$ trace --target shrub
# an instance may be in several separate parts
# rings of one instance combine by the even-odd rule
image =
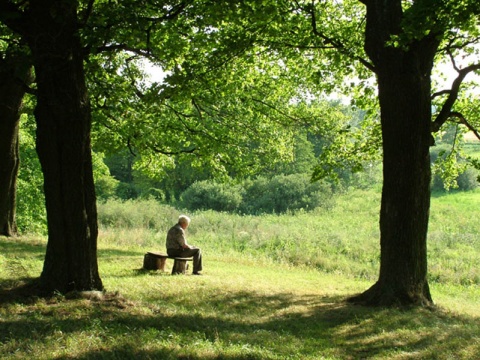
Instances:
[[[465,191],[472,190],[476,189],[479,185],[478,178],[478,171],[472,168],[468,168],[457,176],[455,180],[459,190]],[[434,174],[432,180],[432,191],[444,191],[446,190],[443,178],[438,174]]]
[[[477,178],[478,176],[478,171],[475,171],[477,170],[471,168],[467,168],[464,172],[459,175],[457,179],[458,188],[461,190],[472,190],[476,189],[479,185]]]
[[[465,160],[461,158],[452,158],[447,155],[452,151],[450,145],[443,144],[438,146],[433,147],[430,152],[433,172],[432,183],[432,190],[437,191],[447,190],[451,187],[461,190],[471,190],[476,189],[479,185],[477,178],[478,178],[478,171],[472,168],[467,167]]]
[[[202,181],[194,183],[181,195],[180,205],[190,210],[210,210],[232,212],[240,212],[247,214],[275,213],[279,214],[299,210],[312,210],[318,207],[331,208],[334,203],[331,186],[324,182],[311,182],[309,174],[293,174],[291,175],[277,175],[272,178],[260,177],[254,180],[245,180],[242,185],[219,184],[212,181]]]
[[[210,210],[232,212],[238,209],[242,201],[242,188],[239,186],[234,186],[222,183],[216,183],[209,180],[196,182],[191,185],[187,190],[182,193],[180,202],[182,206],[190,210]]]
[[[284,213],[288,211],[305,210],[311,210],[320,206],[330,207],[333,203],[331,186],[324,182],[319,182],[311,183],[309,174],[294,174],[292,175],[279,175],[269,179],[261,177],[246,185],[244,199],[242,207],[243,212],[250,214],[271,213]]]

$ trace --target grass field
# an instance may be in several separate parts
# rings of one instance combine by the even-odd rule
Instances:
[[[163,250],[166,229],[175,221],[179,213],[176,209],[153,203],[113,203],[100,205],[99,267],[106,293],[62,294],[46,299],[22,296],[22,285],[41,273],[46,240],[32,236],[13,239],[0,238],[0,359],[363,359],[480,359],[479,260],[479,238],[480,192],[457,193],[433,196],[429,237],[430,286],[437,309],[384,309],[353,306],[344,301],[348,296],[367,289],[375,281],[378,270],[378,217],[379,195],[376,191],[356,191],[338,199],[333,210],[282,216],[270,215],[255,217],[207,212],[192,213],[192,225],[188,230],[189,241],[202,247],[205,257],[204,276],[172,276],[167,273],[141,270],[145,251]]]

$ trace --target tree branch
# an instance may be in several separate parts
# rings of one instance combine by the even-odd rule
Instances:
[[[375,66],[367,60],[356,55],[351,53],[343,43],[337,39],[326,36],[324,33],[318,30],[316,17],[315,10],[315,0],[312,0],[312,5],[311,3],[310,11],[312,26],[312,30],[313,34],[319,37],[324,41],[325,45],[332,45],[333,48],[338,49],[342,53],[352,59],[360,62],[364,66],[371,71],[375,73],[376,71]]]
[[[446,90],[433,94],[432,97],[440,96],[438,95],[443,94],[448,94],[448,98],[447,98],[435,120],[431,123],[431,132],[437,132],[441,127],[452,115],[452,108],[458,97],[460,87],[463,81],[467,75],[471,72],[480,70],[480,64],[475,64],[467,67],[463,69],[458,69],[458,74],[457,78],[453,81],[452,86],[450,90]]]
[[[127,140],[127,146],[129,151],[132,155],[132,156],[136,157],[137,156],[133,150],[131,142],[131,139],[130,136]]]
[[[473,38],[461,36],[455,36],[450,39],[449,39],[448,43],[445,47],[439,48],[437,52],[441,53],[445,52],[449,54],[451,59],[454,66],[455,68],[455,60],[454,62],[452,55],[451,57],[452,50],[460,50],[465,48],[468,46],[473,45],[473,46],[477,45],[480,41],[480,37],[475,37]],[[459,42],[456,44],[454,43]]]
[[[211,139],[216,142],[219,142],[219,139],[209,133],[207,132],[209,131],[199,130],[195,129],[188,125],[184,120],[185,117],[185,119],[194,117],[194,115],[189,115],[181,112],[177,110],[173,107],[165,104],[165,106],[173,112],[181,124],[183,125],[184,129],[179,129],[179,131],[184,131],[185,128],[189,133],[194,134],[200,134]],[[192,103],[193,103],[196,110],[199,114],[199,118],[202,119],[202,111],[199,105],[192,98]]]
[[[459,122],[464,125],[480,140],[480,134],[478,130],[467,121],[465,117],[461,113],[457,112],[451,112],[450,115],[450,117],[454,117],[460,120],[459,121]]]
[[[193,153],[198,150],[195,146],[189,149],[183,149],[176,151],[168,151],[160,148],[154,145],[152,146],[152,150],[156,152],[161,154],[170,156],[183,154],[184,153]]]
[[[144,20],[151,22],[162,22],[166,20],[170,20],[174,19],[179,16],[182,12],[192,1],[191,0],[189,1],[183,1],[178,4],[175,6],[169,11],[164,15],[160,17],[143,17]]]
[[[80,27],[84,27],[87,23],[89,18],[93,11],[93,7],[95,0],[89,0],[89,1],[83,15],[81,20],[79,21],[79,25]]]
[[[302,122],[299,119],[292,116],[280,110],[276,107],[268,103],[261,99],[255,98],[251,98],[252,100],[253,101],[258,103],[268,108],[277,112],[282,116],[292,121],[293,121],[294,124],[298,124],[298,122]]]
[[[107,52],[124,51],[134,53],[134,54],[142,56],[142,57],[155,59],[152,55],[148,50],[134,48],[129,46],[126,44],[113,44],[115,45],[110,45],[100,46],[96,48],[97,53],[98,52]]]

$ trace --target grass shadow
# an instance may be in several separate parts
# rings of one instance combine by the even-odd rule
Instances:
[[[474,319],[449,314],[438,310],[414,309],[410,310],[371,308],[346,303],[341,296],[299,296],[287,293],[269,295],[241,291],[215,296],[210,296],[195,306],[183,303],[174,295],[157,294],[142,304],[129,301],[118,295],[109,296],[97,301],[89,299],[76,299],[68,301],[60,297],[45,299],[24,296],[24,304],[35,307],[35,316],[21,316],[2,322],[1,342],[14,338],[17,343],[30,342],[34,333],[39,339],[54,337],[57,332],[64,336],[88,333],[105,340],[107,350],[90,350],[76,359],[125,359],[129,358],[200,359],[206,357],[198,354],[193,346],[184,346],[191,338],[193,342],[200,340],[209,344],[222,343],[247,344],[251,347],[268,349],[271,353],[286,358],[293,349],[297,355],[317,353],[344,359],[357,359],[399,354],[418,354],[412,358],[436,358],[433,354],[445,354],[437,358],[448,358],[461,352],[469,341],[475,345],[476,335],[471,330],[480,330]],[[248,356],[228,352],[228,347],[219,347],[214,358],[230,359],[253,358],[264,358],[253,352]],[[142,346],[153,332],[159,339],[173,337],[170,342],[155,349],[145,350]],[[18,302],[30,287],[20,287],[10,291],[10,301]],[[111,345],[104,339],[116,339]],[[74,316],[80,309],[83,317]],[[469,352],[479,355],[478,348]],[[61,355],[58,359],[70,358]],[[135,329],[135,334],[131,333],[130,329]]]
[[[4,306],[8,304],[33,304],[41,297],[45,295],[40,289],[38,285],[38,278],[14,278],[16,279],[6,280],[0,281],[0,306]]]
[[[12,254],[28,254],[31,256],[44,256],[45,251],[46,243],[43,239],[26,239],[22,238],[12,237],[7,238],[2,236],[0,239],[0,252],[5,255],[8,256]]]

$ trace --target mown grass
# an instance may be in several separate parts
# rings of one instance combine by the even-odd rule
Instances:
[[[348,197],[337,199],[337,206],[330,211],[277,216],[272,215],[256,217],[204,212],[190,214],[193,220],[188,232],[190,242],[203,247],[205,257],[204,277],[172,276],[167,273],[141,270],[144,251],[164,250],[165,232],[178,216],[178,210],[151,201],[141,207],[138,203],[108,204],[100,206],[102,224],[105,214],[123,212],[129,221],[112,215],[109,226],[103,225],[99,239],[99,268],[107,292],[71,298],[62,294],[47,299],[22,296],[22,286],[41,272],[46,239],[40,238],[0,239],[0,358],[11,359],[387,359],[472,359],[480,357],[480,338],[478,274],[479,236],[478,222],[480,193],[458,193],[433,197],[429,242],[430,283],[437,309],[383,309],[354,306],[343,301],[346,297],[366,289],[375,281],[378,268],[378,216],[379,196],[376,191],[350,193]]]

